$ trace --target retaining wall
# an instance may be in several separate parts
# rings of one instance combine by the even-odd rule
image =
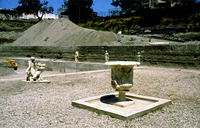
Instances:
[[[65,61],[59,60],[61,61],[56,60],[44,59],[40,59],[36,58],[36,63],[39,63],[46,64],[46,67],[45,71],[49,71],[64,72],[68,73],[73,72],[87,71],[96,70],[100,70],[109,69],[111,68],[107,65],[104,65],[104,63],[95,63],[79,62]],[[15,62],[18,64],[18,68],[21,69],[26,69],[28,65],[28,62],[29,58],[15,58]]]
[[[136,61],[137,55],[138,52],[142,52],[141,60],[143,64],[148,63],[154,64],[155,63],[164,63],[185,64],[189,64],[197,66],[200,65],[200,45],[147,45],[145,46],[83,46],[67,47],[63,47],[41,46],[1,46],[0,49],[0,57],[28,57],[33,56],[41,58],[45,58],[60,59],[70,61],[74,61],[75,51],[79,51],[79,61],[82,62],[105,62],[105,58],[104,56],[106,49],[109,53],[110,62],[111,61]]]

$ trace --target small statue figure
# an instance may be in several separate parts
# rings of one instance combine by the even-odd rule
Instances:
[[[121,36],[122,32],[123,31],[120,31],[117,33],[118,37],[118,42],[122,42]]]
[[[137,62],[141,63],[140,62],[141,53],[139,51],[137,57]],[[138,68],[140,65],[137,65]]]
[[[106,49],[105,54],[105,61],[108,62],[109,60],[109,54]]]
[[[39,63],[35,63],[35,59],[36,58],[32,57],[31,57],[29,62],[28,60],[28,68],[26,70],[27,76],[26,81],[42,81],[42,79],[40,75],[41,75],[41,74],[45,69],[46,65],[44,64]]]
[[[78,62],[79,52],[77,50],[75,53],[75,62]]]

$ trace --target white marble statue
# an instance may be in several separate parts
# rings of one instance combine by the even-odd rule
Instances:
[[[77,50],[75,53],[75,62],[78,62],[79,52]]]
[[[117,33],[118,37],[118,42],[122,42],[121,36],[122,32],[123,31],[120,31]]]
[[[33,57],[32,56],[28,62],[28,68],[26,70],[27,77],[26,81],[42,81],[41,74],[45,69],[46,65],[45,64],[37,63],[35,62],[35,58]]]
[[[106,50],[105,52],[105,61],[108,62],[109,60],[109,54]]]
[[[139,51],[137,54],[137,62],[139,62],[140,64],[141,54]],[[136,65],[139,67],[141,65]]]

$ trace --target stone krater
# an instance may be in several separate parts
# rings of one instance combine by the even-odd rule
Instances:
[[[162,99],[154,97],[144,96],[130,93],[126,92],[132,87],[133,87],[133,76],[134,72],[133,67],[140,64],[139,62],[129,61],[114,61],[112,62],[108,62],[104,63],[111,66],[111,84],[114,89],[119,92],[100,95],[101,96],[95,96],[82,99],[78,100],[72,101],[72,105],[78,107],[83,108],[94,111],[99,112],[110,115],[113,117],[118,118],[124,120],[135,118],[139,116],[143,115],[160,108],[166,105],[171,103],[171,101],[166,99]]]
[[[139,65],[140,64],[139,62],[129,61],[115,61],[111,62],[107,62],[104,64],[112,66],[111,67],[111,84],[114,89],[119,92],[118,102],[119,101],[126,101],[126,97],[125,93],[133,86],[133,68],[135,65]]]

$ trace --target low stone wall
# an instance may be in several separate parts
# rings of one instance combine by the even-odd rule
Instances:
[[[39,63],[46,64],[46,66],[47,66],[45,70],[47,71],[64,72],[68,73],[73,72],[87,71],[96,70],[100,70],[109,69],[111,68],[107,65],[104,65],[104,63],[95,63],[79,62],[66,61],[62,61],[47,59],[40,59],[36,58],[36,63]],[[15,61],[18,65],[18,69],[26,69],[28,65],[28,62],[29,58],[15,58]]]
[[[167,63],[192,65],[199,66],[200,64],[200,45],[148,45],[144,46],[84,46],[66,47],[62,47],[40,46],[1,46],[0,49],[0,57],[27,57],[34,56],[39,58],[43,58],[60,59],[70,61],[74,61],[75,51],[79,51],[79,61],[82,62],[105,62],[105,58],[104,56],[106,49],[109,53],[110,62],[111,61],[136,61],[137,59],[137,53],[141,51],[141,60],[143,64],[148,63],[154,64],[161,63]]]

